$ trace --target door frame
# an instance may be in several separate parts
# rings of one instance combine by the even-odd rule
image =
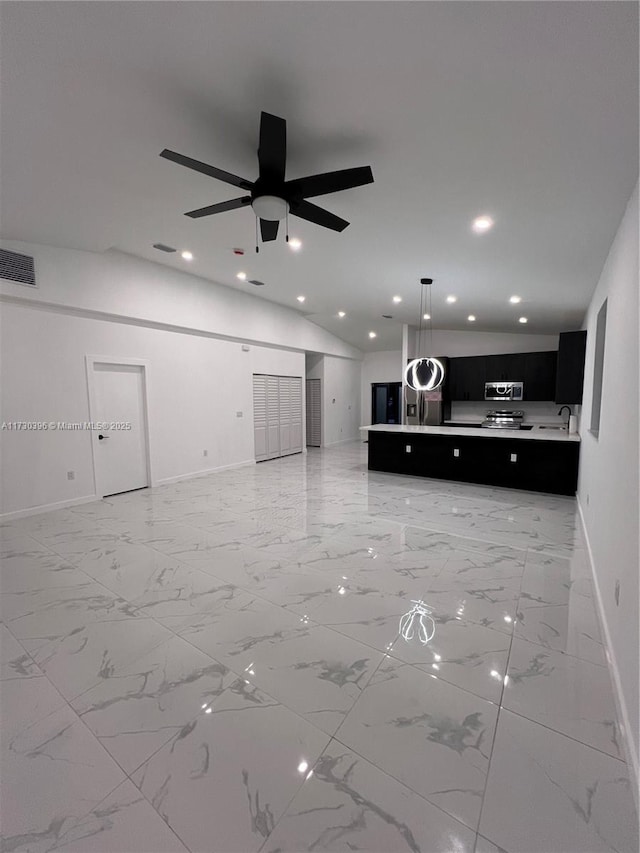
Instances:
[[[304,434],[305,438],[304,445],[304,452],[307,452],[307,447],[317,447],[314,445],[307,445],[306,440],[307,421],[306,418],[307,413],[306,408],[307,403],[306,388],[307,381],[317,381],[319,384],[320,396],[320,443],[316,449],[323,448],[324,446],[324,413],[323,406],[324,402],[323,393],[323,380],[319,377],[303,377],[304,393]]]
[[[389,386],[398,386],[398,424],[402,424],[403,407],[403,383],[396,380],[392,381],[386,382],[371,382],[371,424],[374,425],[376,413],[375,412],[375,388],[382,386],[389,388]]]
[[[143,428],[145,440],[147,480],[148,488],[156,485],[152,470],[148,406],[149,384],[149,362],[145,359],[122,357],[85,355],[89,413],[89,419],[92,423],[97,420],[96,414],[97,408],[94,380],[96,364],[103,364],[140,367],[142,376],[142,403],[144,423]],[[91,444],[94,490],[96,495],[100,499],[104,498],[104,494],[99,486],[96,461],[97,461],[97,430],[91,430]]]

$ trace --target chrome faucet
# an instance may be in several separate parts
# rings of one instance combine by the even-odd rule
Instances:
[[[572,413],[571,410],[570,406],[566,405],[563,405],[558,412],[558,416],[561,416],[564,409],[567,409],[569,413],[569,417],[570,419]],[[566,427],[568,430],[569,424],[569,420],[568,418]]]

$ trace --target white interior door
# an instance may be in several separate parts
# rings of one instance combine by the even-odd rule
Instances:
[[[148,483],[144,376],[142,367],[133,365],[100,363],[93,364],[93,394],[95,410],[92,420],[101,422],[105,428],[93,432],[97,487],[100,495],[105,496],[146,487]]]
[[[280,454],[285,455],[289,454],[291,450],[291,417],[290,394],[290,385],[291,381],[290,377],[279,377],[279,410],[280,432]]]
[[[320,379],[308,379],[306,382],[306,442],[307,446],[316,447],[321,447],[321,392]]]
[[[279,397],[279,376],[266,376],[267,418],[267,458],[274,458],[280,456],[280,430]]]
[[[291,377],[253,374],[254,430],[256,461],[262,461],[302,451],[302,381],[300,377]]]
[[[267,410],[266,381],[267,377],[264,375],[254,375],[253,380],[254,426],[254,436],[256,461],[261,461],[267,459],[269,455],[268,453]]]
[[[290,377],[290,384],[291,429],[290,436],[291,441],[290,448],[292,453],[302,452],[302,377]]]

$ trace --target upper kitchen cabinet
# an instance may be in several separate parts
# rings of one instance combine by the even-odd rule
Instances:
[[[556,366],[557,352],[519,353],[453,358],[449,362],[448,398],[454,401],[484,401],[484,382],[507,381],[524,382],[524,401],[554,401],[556,382]]]
[[[582,404],[582,397],[584,374],[586,343],[586,331],[560,333],[555,394],[555,402],[561,404]]]
[[[450,358],[448,368],[449,375],[448,382],[448,395],[450,400],[461,401],[479,401],[484,400],[484,384],[488,379],[486,374],[485,357],[479,356],[467,357]]]
[[[556,383],[557,355],[555,351],[524,353],[524,372],[521,378],[524,384],[524,401],[554,401]]]

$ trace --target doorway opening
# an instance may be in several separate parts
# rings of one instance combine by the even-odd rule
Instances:
[[[401,424],[401,418],[402,382],[394,382],[392,383],[372,383],[372,399],[371,424]]]

